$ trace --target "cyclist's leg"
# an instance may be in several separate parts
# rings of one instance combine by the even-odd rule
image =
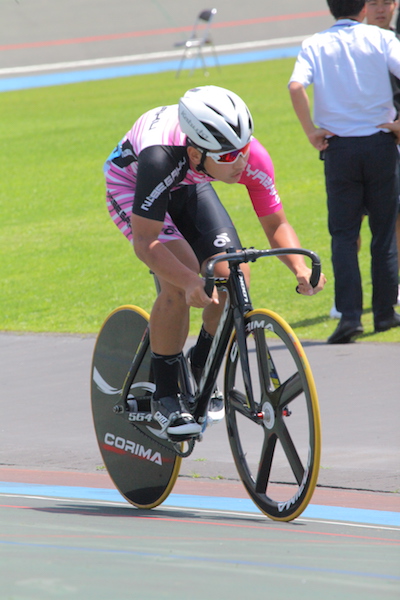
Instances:
[[[200,433],[201,427],[195,421],[185,405],[184,400],[180,393],[179,380],[182,357],[182,350],[188,334],[189,322],[189,311],[183,290],[158,277],[159,287],[159,293],[152,310],[150,320],[150,342],[152,353],[152,366],[156,387],[152,402],[152,412],[155,419],[174,441],[179,441]],[[169,250],[184,264],[195,272],[199,272],[199,265],[196,257],[186,239],[176,239],[165,243]]]
[[[155,302],[151,313],[150,324],[150,333],[151,347],[153,351],[159,354],[175,354],[181,352],[188,334],[189,322],[189,308],[186,303],[183,290],[158,277],[160,288],[160,292]],[[166,247],[186,266],[198,274],[199,271],[199,265],[196,257],[188,242],[184,239],[166,242]]]
[[[150,344],[152,352],[152,370],[156,385],[154,396],[156,403],[162,398],[169,399],[163,404],[168,404],[168,409],[164,410],[162,419],[169,433],[171,415],[187,414],[186,420],[193,431],[199,429],[191,416],[185,411],[178,393],[179,364],[182,356],[181,352],[188,333],[189,313],[182,290],[158,278],[160,291],[152,310],[150,321]],[[114,165],[106,173],[107,195],[107,203],[111,218],[132,244],[133,242],[130,220],[132,203],[135,191],[135,183],[127,171]],[[169,250],[175,254],[181,262],[198,273],[199,265],[195,255],[190,246],[176,227],[167,213],[163,229],[158,240],[168,245]],[[160,407],[152,404],[152,414],[160,413]],[[174,425],[181,423],[182,417],[174,418]]]
[[[225,251],[231,247],[238,249],[242,248],[241,242],[231,219],[210,183],[206,183],[185,189],[173,197],[169,210],[173,220],[192,247],[204,274],[206,262],[215,255]],[[226,299],[226,293],[220,293],[219,304],[210,304],[203,312],[203,325],[196,343],[190,350],[188,356],[191,370],[194,380],[199,383],[220,318]],[[210,401],[209,414],[214,421],[220,421],[224,415],[224,408],[223,397],[217,390]],[[230,275],[227,262],[218,263],[215,273],[217,277],[226,278]],[[249,270],[248,265],[243,265],[243,271],[248,282],[249,280]]]
[[[172,195],[172,200],[169,210],[172,219],[193,249],[204,272],[207,260],[231,247],[241,250],[241,243],[231,218],[222,204],[210,183],[205,183],[189,187]],[[223,309],[225,298],[221,295],[219,305],[213,304],[208,306],[203,313],[203,327],[194,351],[192,355],[194,366],[201,370],[203,366]],[[218,263],[216,271],[216,277],[229,277],[228,263]],[[249,271],[248,266],[244,265],[245,277],[249,279]]]
[[[172,286],[167,282],[159,279],[160,291],[153,308],[150,320],[150,343],[153,354],[152,361],[152,368],[157,386],[155,394],[158,398],[171,396],[175,397],[173,404],[178,412],[183,412],[177,400],[179,363],[183,346],[188,332],[189,310],[186,305],[182,290]],[[106,171],[107,205],[112,219],[129,241],[133,243],[132,231],[130,221],[132,204],[135,192],[135,183],[129,171],[114,165]],[[162,232],[159,237],[160,241],[167,244],[170,250],[185,264],[199,273],[199,266],[195,255],[186,241],[177,229],[167,213]]]

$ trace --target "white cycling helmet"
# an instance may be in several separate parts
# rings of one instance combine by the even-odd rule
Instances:
[[[193,144],[201,149],[221,152],[242,148],[250,141],[253,130],[253,121],[249,110],[241,98],[233,92],[217,86],[209,85],[188,90],[179,102],[179,122],[182,130]]]

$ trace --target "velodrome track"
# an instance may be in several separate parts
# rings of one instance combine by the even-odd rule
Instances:
[[[168,501],[152,512],[137,511],[123,501],[103,470],[92,427],[89,402],[89,373],[94,337],[0,334],[0,438],[0,597],[18,599],[70,598],[102,600],[108,598],[241,598],[247,593],[256,598],[359,599],[396,598],[400,597],[399,502],[399,384],[400,344],[359,343],[339,348],[311,342],[306,345],[320,397],[323,426],[322,468],[318,487],[308,510],[294,524],[276,524],[256,512],[236,477],[223,423],[212,429],[190,458],[183,461],[181,475]],[[152,68],[175,71],[178,63],[172,44],[187,34],[202,3],[170,0],[168,4],[154,1],[141,5],[137,2],[93,0],[61,2],[1,0],[0,90],[5,91],[35,85],[54,85],[104,76],[126,76]],[[301,38],[331,23],[324,1],[311,0],[305,4],[291,0],[278,7],[270,2],[247,1],[245,14],[242,1],[217,2],[218,15],[213,33],[221,61],[263,60],[276,56],[295,55]]]
[[[179,0],[164,3],[154,0],[141,7],[137,1],[117,0],[112,3],[101,0],[92,0],[49,3],[45,0],[18,1],[14,0],[1,0],[2,18],[0,25],[0,91],[9,91],[38,86],[56,85],[89,80],[128,76],[143,73],[176,70],[182,51],[174,47],[175,42],[185,39],[191,32],[195,16],[205,6],[197,0],[190,3]],[[223,2],[217,0],[214,4],[218,10],[212,33],[221,65],[263,60],[296,55],[303,38],[312,33],[329,25],[331,21],[327,8],[320,0],[308,0],[306,8],[296,0],[289,0],[278,12],[270,2],[264,3],[254,0],[247,3],[245,12],[241,1]],[[206,61],[211,65],[216,64],[210,56]],[[192,61],[187,61],[185,67],[190,67]]]
[[[269,596],[279,599],[357,599],[398,598],[400,587],[400,538],[398,368],[400,361],[400,344],[357,343],[344,347],[309,342],[305,346],[315,377],[320,399],[323,428],[322,465],[319,484],[308,508],[293,524],[278,524],[261,515],[248,499],[233,466],[224,423],[210,429],[191,457],[183,460],[180,476],[169,498],[158,508],[148,512],[135,509],[123,500],[104,471],[94,435],[89,402],[89,373],[95,337],[0,334],[1,386],[0,421],[0,582],[11,599],[37,599],[62,597],[83,599],[136,598],[242,598],[247,592],[260,599]]]

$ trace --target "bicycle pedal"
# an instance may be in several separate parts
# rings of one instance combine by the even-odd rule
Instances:
[[[168,433],[167,435],[169,440],[173,443],[189,442],[192,440],[196,441],[200,441],[202,433],[190,434],[174,434]]]

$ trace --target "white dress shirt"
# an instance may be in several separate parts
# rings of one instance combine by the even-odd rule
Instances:
[[[325,128],[340,136],[367,136],[378,132],[377,125],[394,120],[396,113],[393,103],[389,71],[400,79],[400,42],[393,32],[370,25],[366,25],[350,19],[340,19],[328,30],[318,33],[304,41],[298,57],[289,83],[295,81],[306,87],[313,83],[314,89],[314,122],[318,127]]]

